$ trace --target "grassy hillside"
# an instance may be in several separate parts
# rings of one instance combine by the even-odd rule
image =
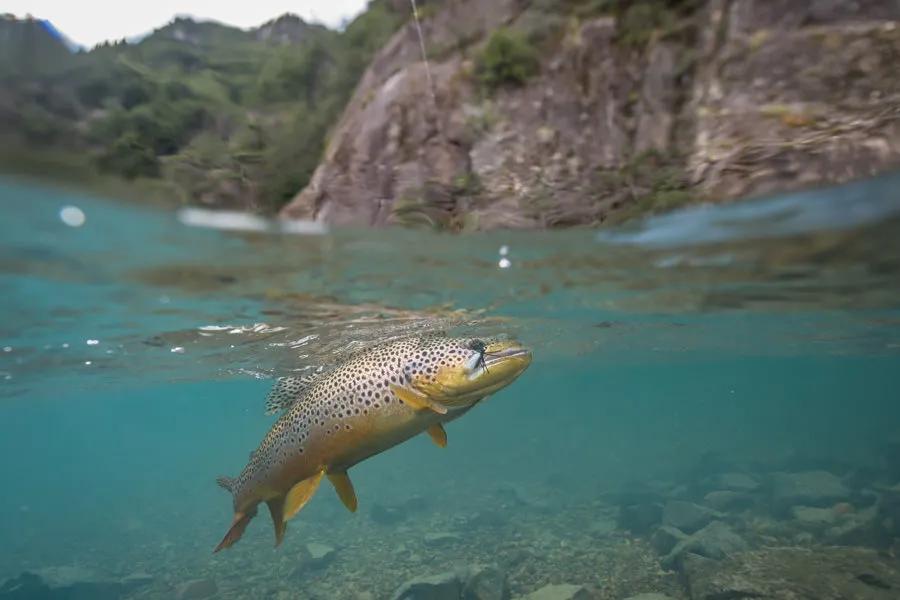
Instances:
[[[0,153],[0,168],[9,171],[39,171],[45,175],[85,181],[100,175],[167,184],[183,202],[247,208],[273,212],[304,186],[318,162],[329,126],[336,120],[374,51],[410,16],[381,0],[376,0],[341,33],[286,15],[250,31],[179,18],[133,45],[123,42],[104,44],[87,52],[71,53],[40,21],[3,18],[0,26],[0,139],[7,150]]]

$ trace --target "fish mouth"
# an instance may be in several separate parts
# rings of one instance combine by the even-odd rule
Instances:
[[[523,367],[529,365],[532,359],[532,353],[531,349],[514,343],[503,342],[492,344],[485,349],[484,358],[484,364],[488,369],[499,364],[512,361],[524,363]]]

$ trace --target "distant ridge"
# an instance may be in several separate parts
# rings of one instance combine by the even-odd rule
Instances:
[[[50,35],[65,46],[70,52],[77,52],[85,49],[85,47],[74,42],[53,25],[49,20],[43,19],[35,19],[45,30]]]

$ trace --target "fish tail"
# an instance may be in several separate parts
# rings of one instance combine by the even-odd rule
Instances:
[[[216,553],[223,549],[231,547],[235,543],[241,538],[248,524],[256,514],[255,508],[251,511],[246,513],[238,512],[235,513],[230,527],[221,541],[216,547],[212,553]]]
[[[213,552],[216,553],[223,549],[231,547],[235,543],[241,538],[248,524],[257,513],[257,509],[254,505],[251,509],[244,512],[236,510],[231,525],[222,540],[216,547]],[[234,496],[236,489],[236,479],[224,476],[221,476],[216,479],[216,483]]]

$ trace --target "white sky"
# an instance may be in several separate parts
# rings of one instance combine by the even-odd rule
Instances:
[[[167,23],[176,15],[187,15],[202,20],[214,20],[230,25],[244,28],[256,26],[288,12],[296,14],[307,20],[337,26],[345,19],[353,17],[365,7],[367,0],[254,0],[247,1],[215,0],[4,0],[0,8],[0,12],[9,12],[21,18],[30,13],[33,17],[46,19],[75,43],[90,47],[102,41],[133,37],[144,34]]]

